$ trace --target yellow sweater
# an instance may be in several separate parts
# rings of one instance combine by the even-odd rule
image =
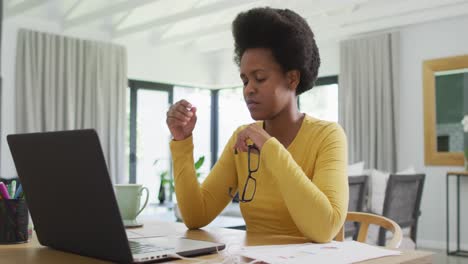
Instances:
[[[261,149],[259,170],[251,175],[256,178],[256,191],[253,201],[239,204],[247,226],[247,231],[296,236],[304,236],[315,242],[327,242],[333,239],[344,223],[348,207],[347,150],[346,136],[338,124],[319,120],[306,115],[296,137],[287,149],[273,137],[266,141]],[[242,192],[248,174],[247,153],[234,154],[233,147],[238,134],[245,126],[242,126],[235,131],[226,146],[221,156],[203,183],[198,184],[193,163],[193,142],[192,137],[179,141],[171,141],[170,146],[173,158],[176,197],[184,221],[188,228],[200,228],[210,223],[228,204],[232,200],[229,194],[229,187]]]

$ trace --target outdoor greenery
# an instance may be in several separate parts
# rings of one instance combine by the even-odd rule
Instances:
[[[159,174],[161,183],[160,186],[158,197],[160,203],[164,203],[166,196],[166,187],[167,185],[171,196],[173,192],[174,194],[174,180],[172,175],[170,175],[168,170],[164,170]],[[205,156],[201,156],[194,164],[197,179],[199,179],[201,175],[200,169],[203,165],[205,160]],[[155,165],[159,162],[159,159],[158,159],[152,164]]]

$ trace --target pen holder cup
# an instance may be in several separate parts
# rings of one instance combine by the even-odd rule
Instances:
[[[28,224],[29,218],[28,210],[26,202],[24,199],[0,199],[0,244],[12,244],[23,243],[28,242],[29,236]]]

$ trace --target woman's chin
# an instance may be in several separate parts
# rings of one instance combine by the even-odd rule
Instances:
[[[251,111],[250,114],[252,119],[256,121],[260,121],[265,120],[265,115],[264,115],[260,113],[255,111]]]

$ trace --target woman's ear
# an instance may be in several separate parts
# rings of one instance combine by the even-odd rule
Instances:
[[[292,90],[296,91],[297,88],[300,82],[300,71],[298,70],[291,70],[286,73],[286,75],[288,84],[288,88]]]

